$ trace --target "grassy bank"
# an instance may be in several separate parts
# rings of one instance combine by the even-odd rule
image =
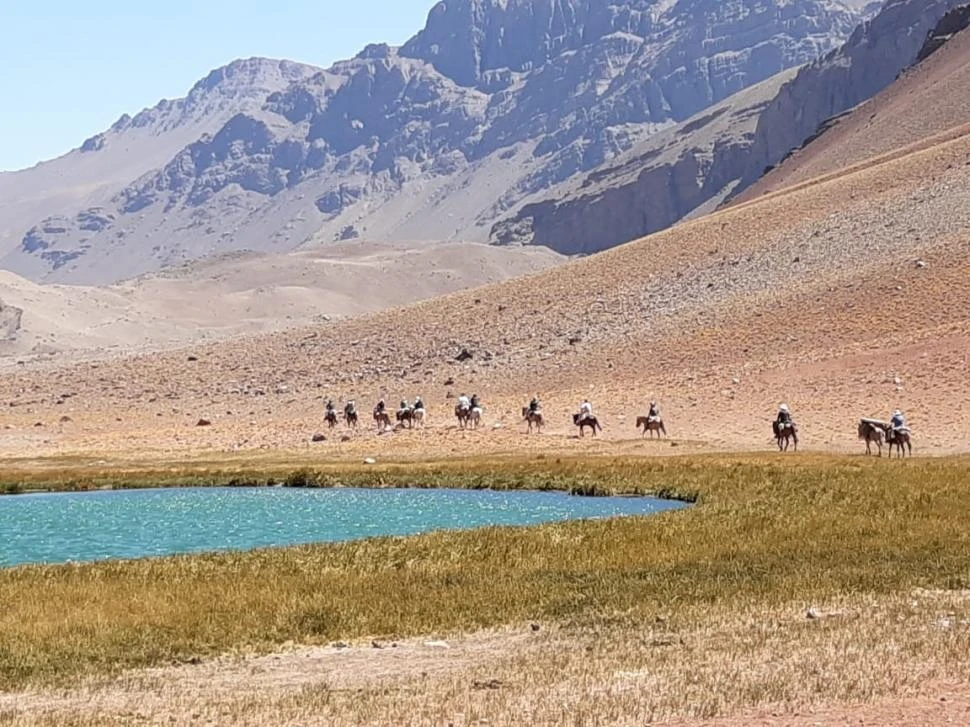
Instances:
[[[644,518],[559,524],[527,529],[500,528],[333,545],[78,566],[29,567],[0,571],[0,688],[8,688],[246,649],[269,650],[284,642],[321,643],[370,637],[391,638],[477,629],[535,619],[577,628],[604,623],[637,625],[662,615],[672,628],[698,624],[753,605],[768,611],[799,600],[807,604],[857,595],[878,597],[914,588],[970,589],[970,460],[892,462],[802,457],[722,457],[693,459],[494,462],[318,470],[340,484],[409,482],[412,486],[593,487],[615,492],[700,494],[696,508]]]

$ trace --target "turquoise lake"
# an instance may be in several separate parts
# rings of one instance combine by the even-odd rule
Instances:
[[[448,529],[472,529],[491,525],[520,526],[567,520],[643,515],[684,507],[684,503],[643,497],[582,497],[556,492],[426,489],[401,489],[176,488],[165,489],[39,494],[0,497],[0,568],[23,564],[78,562],[341,541],[388,535],[408,535]]]

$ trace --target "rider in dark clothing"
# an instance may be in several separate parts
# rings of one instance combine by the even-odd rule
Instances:
[[[787,404],[781,404],[777,415],[773,425],[774,432],[777,438],[783,426],[792,424],[791,414]]]
[[[538,395],[537,395],[530,401],[529,408],[529,412],[533,414],[540,410],[541,406]]]
[[[380,399],[375,409],[375,411],[380,412],[384,412],[386,407],[384,399]]]
[[[334,411],[334,405],[332,399],[328,399],[326,406],[326,409],[328,413]]]
[[[472,408],[480,408],[480,400],[477,394],[473,394],[471,398],[470,403]]]
[[[649,417],[654,418],[659,418],[660,414],[659,412],[659,408],[656,402],[651,402],[648,414]]]

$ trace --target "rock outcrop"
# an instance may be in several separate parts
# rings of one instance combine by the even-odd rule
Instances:
[[[217,128],[198,121],[196,137],[169,153],[164,163],[131,179],[111,197],[40,215],[27,224],[2,264],[33,279],[93,283],[109,282],[194,258],[244,249],[278,251],[336,240],[351,234],[377,240],[444,239],[487,240],[496,223],[602,166],[613,164],[655,135],[748,88],[837,47],[865,15],[856,3],[822,0],[693,0],[674,3],[648,0],[444,0],[431,9],[426,27],[400,49],[371,44],[354,58],[324,70],[280,62],[250,60],[215,71],[185,97],[129,118],[82,144],[78,159],[107,158],[127,136],[149,127],[156,133],[188,129],[185,119],[225,118]],[[99,206],[112,224],[92,233],[73,221],[79,210]],[[683,193],[678,200],[657,200],[678,215],[699,196]],[[42,232],[54,212],[69,221],[58,234]],[[711,147],[697,153],[697,174],[707,173]],[[718,159],[735,153],[731,144],[717,147]]]
[[[866,100],[885,88],[916,61],[928,37],[939,21],[953,8],[965,4],[967,0],[888,0],[877,15],[857,28],[844,45],[801,70],[793,80],[785,85],[761,115],[750,153],[754,163],[738,188],[744,188],[824,129],[825,122]]]
[[[961,11],[949,12],[967,0],[890,0],[875,16],[859,25],[843,46],[808,64],[780,85],[762,86],[760,96],[752,89],[734,99],[718,122],[709,119],[716,106],[684,124],[686,130],[706,121],[720,126],[717,134],[704,140],[696,134],[680,144],[660,135],[641,143],[622,163],[606,165],[590,174],[583,182],[555,190],[557,196],[525,205],[514,215],[497,223],[491,231],[494,243],[539,243],[568,254],[594,252],[661,230],[693,214],[730,201],[796,149],[812,140],[841,114],[882,90],[918,59],[924,46],[931,47],[934,37],[944,38],[960,29]],[[943,17],[949,18],[933,31]]]

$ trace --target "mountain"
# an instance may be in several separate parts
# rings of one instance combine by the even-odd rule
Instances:
[[[656,231],[735,198],[748,199],[752,193],[744,192],[784,157],[820,132],[829,121],[879,92],[916,61],[929,33],[947,12],[967,0],[890,0],[870,19],[859,25],[843,45],[787,76],[778,76],[703,112],[663,134],[653,135],[599,168],[550,191],[545,198],[523,205],[515,214],[496,223],[491,232],[493,242],[543,244],[565,253],[598,251]]]
[[[81,211],[105,205],[135,179],[164,166],[185,147],[204,135],[214,133],[237,113],[260,109],[268,94],[287,87],[295,81],[309,77],[319,69],[297,63],[252,59],[235,62],[211,73],[192,88],[184,99],[165,101],[132,117],[124,115],[108,130],[84,141],[80,147],[61,157],[21,171],[0,173],[0,250],[5,252],[20,246],[26,230],[45,217],[73,218]]]
[[[888,0],[877,15],[857,28],[842,47],[802,69],[796,77],[782,89],[761,115],[751,150],[754,165],[741,184],[742,188],[754,183],[793,151],[823,131],[829,121],[873,96],[894,82],[902,72],[916,62],[922,49],[939,21],[952,10],[966,4],[966,0]]]
[[[957,130],[970,120],[970,94],[961,91],[970,88],[967,60],[970,36],[963,32],[970,23],[970,4],[964,0],[940,16],[946,6],[938,4],[928,9],[925,4],[908,3],[911,9],[919,8],[918,25],[911,22],[902,25],[901,39],[907,43],[904,58],[915,58],[918,64],[900,74],[896,80],[874,97],[823,122],[807,142],[791,152],[775,167],[737,197],[735,202],[740,203],[777,190],[840,171],[849,166],[865,164],[913,145],[938,142],[939,135]],[[898,47],[884,31],[879,41],[856,44],[880,50],[877,59],[856,59],[856,65],[874,65],[884,69],[888,55],[899,57]],[[910,40],[915,37],[924,39],[922,46],[916,50]],[[898,5],[886,8],[898,15],[903,8]],[[934,18],[938,18],[935,25],[926,33]],[[875,20],[870,28],[879,28]],[[837,61],[835,67],[845,67]]]
[[[140,126],[126,119],[63,159],[0,178],[0,210],[5,216],[1,265],[37,281],[109,283],[196,258],[240,250],[279,252],[361,236],[373,240],[488,240],[494,225],[545,193],[628,152],[655,133],[682,122],[737,93],[839,46],[870,8],[834,0],[473,0],[437,3],[424,29],[400,48],[371,44],[354,58],[324,70],[264,60],[241,61],[213,74],[182,101],[166,103],[146,114],[156,120]]]

